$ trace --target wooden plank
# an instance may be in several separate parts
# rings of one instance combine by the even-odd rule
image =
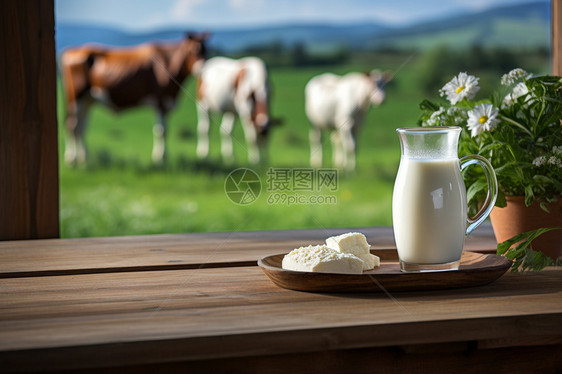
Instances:
[[[489,286],[447,291],[359,295],[302,293],[281,289],[273,285],[257,267],[242,267],[231,269],[211,269],[104,274],[7,279],[0,280],[0,368],[45,369],[69,369],[225,358],[324,351],[328,350],[470,341],[502,342],[527,337],[535,344],[551,344],[561,339],[562,309],[562,272],[555,270],[523,275],[509,274]]]
[[[464,342],[465,350],[456,352],[442,351],[422,354],[406,352],[399,347],[383,347],[300,353],[228,358],[213,360],[203,360],[176,362],[170,361],[153,364],[133,365],[85,369],[80,369],[81,374],[102,372],[106,374],[115,373],[121,374],[134,373],[257,373],[279,374],[342,373],[364,374],[379,373],[433,373],[437,372],[452,373],[458,372],[471,374],[494,373],[524,374],[533,373],[557,373],[556,369],[562,367],[562,345],[551,345],[527,347],[514,347],[490,350],[475,350],[472,344]],[[37,371],[47,369],[36,365]],[[22,372],[31,365],[27,364],[24,368],[20,368]]]
[[[562,76],[562,0],[551,0],[551,29],[552,33],[551,37],[552,49],[552,69],[553,75]]]
[[[395,248],[392,227],[372,227],[366,228],[324,229],[251,232],[189,234],[73,239],[21,241],[0,242],[0,279],[19,276],[37,276],[94,273],[99,272],[187,269],[209,267],[247,266],[256,263],[259,258],[274,254],[285,253],[299,246],[316,243],[321,243],[329,236],[351,231],[363,232],[374,249]],[[465,249],[486,252],[495,252],[495,241],[490,225],[477,229],[467,240]]]
[[[476,350],[468,343],[464,343],[466,350],[455,352],[436,352],[421,354],[406,353],[399,347],[369,348],[290,354],[208,360],[122,367],[109,369],[104,368],[103,372],[120,374],[145,372],[186,373],[265,373],[272,374],[349,373],[358,374],[387,373],[464,373],[468,374],[497,373],[523,374],[534,373],[557,373],[556,369],[562,367],[562,345],[526,347],[517,347],[489,350]],[[99,372],[94,369],[80,372],[85,373]],[[508,359],[497,359],[504,356]]]
[[[54,8],[53,1],[31,0],[7,0],[0,3],[0,44],[3,56],[0,60],[0,84],[3,94],[0,103],[0,117],[2,121],[0,129],[0,240],[47,238],[59,237],[59,198],[56,102],[56,78],[54,32]]]

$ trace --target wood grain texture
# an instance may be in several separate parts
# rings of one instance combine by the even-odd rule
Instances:
[[[56,80],[54,30],[54,6],[52,0],[5,0],[0,3],[0,46],[2,57],[0,61],[0,86],[3,92],[0,106],[0,240],[50,238],[59,237],[59,203],[56,102]]]
[[[392,227],[370,227],[364,228],[321,229],[220,233],[159,235],[145,236],[19,241],[0,242],[0,278],[93,273],[121,271],[137,271],[205,268],[255,265],[258,259],[266,256],[289,251],[299,246],[323,242],[329,236],[352,231],[363,232],[374,249],[395,248]],[[489,253],[495,253],[496,243],[491,226],[480,227],[466,240],[465,250]]]
[[[273,285],[257,266],[249,267],[205,269],[0,279],[0,367],[24,370],[98,368],[186,361],[195,361],[366,348],[477,341],[494,342],[494,349],[523,337],[534,345],[553,345],[562,338],[562,271],[550,270],[535,274],[507,274],[491,285],[450,291],[437,291],[350,295],[342,294],[318,294],[285,290]]]
[[[303,272],[286,270],[282,268],[282,262],[285,254],[274,255],[263,258],[258,263],[262,270],[277,286],[298,291],[323,292],[342,292],[346,293],[361,292],[386,292],[458,288],[480,286],[493,282],[505,273],[511,267],[511,261],[501,256],[468,252],[463,253],[460,266],[457,271],[449,271],[414,273],[401,273],[397,252],[393,250],[374,250],[370,252],[381,259],[381,266],[358,275]]]

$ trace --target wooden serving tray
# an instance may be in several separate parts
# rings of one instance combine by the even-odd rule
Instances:
[[[415,273],[406,273],[400,271],[397,253],[395,250],[371,250],[371,253],[380,257],[381,266],[358,275],[324,273],[302,272],[287,270],[283,269],[281,264],[285,254],[272,255],[259,260],[258,264],[266,275],[279,287],[294,290],[316,292],[348,292],[352,293],[363,292],[409,291],[445,289],[479,286],[491,283],[503,275],[511,267],[511,261],[504,257],[492,254],[483,254],[471,252],[463,252],[459,269],[455,271],[446,271]]]

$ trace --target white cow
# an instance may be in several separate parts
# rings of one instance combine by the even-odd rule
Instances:
[[[322,131],[330,131],[333,150],[334,166],[350,170],[355,170],[355,159],[356,137],[358,131],[371,104],[379,105],[385,100],[384,85],[392,78],[390,73],[381,74],[379,70],[373,70],[370,74],[352,73],[342,76],[326,73],[312,78],[305,87],[305,107],[306,113],[312,125],[310,132],[310,141],[311,151],[310,162],[313,167],[320,167],[322,163]]]
[[[247,57],[237,60],[224,57],[215,57],[207,60],[203,68],[199,79],[197,108],[198,114],[198,134],[197,155],[201,158],[207,157],[209,152],[209,131],[210,121],[209,114],[223,115],[220,126],[221,140],[221,152],[223,159],[229,161],[233,159],[232,139],[231,134],[236,116],[240,118],[245,135],[248,151],[248,158],[250,163],[257,163],[260,159],[260,151],[265,145],[267,133],[272,122],[269,113],[269,93],[268,72],[265,64],[261,59],[254,57]]]

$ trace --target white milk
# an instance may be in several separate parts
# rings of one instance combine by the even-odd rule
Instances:
[[[415,159],[409,159],[402,157],[394,188],[393,199],[393,223],[395,238],[399,256],[401,260],[408,263],[427,264],[446,263],[458,261],[461,255],[466,231],[467,217],[466,191],[460,170],[458,159],[433,160]]]

